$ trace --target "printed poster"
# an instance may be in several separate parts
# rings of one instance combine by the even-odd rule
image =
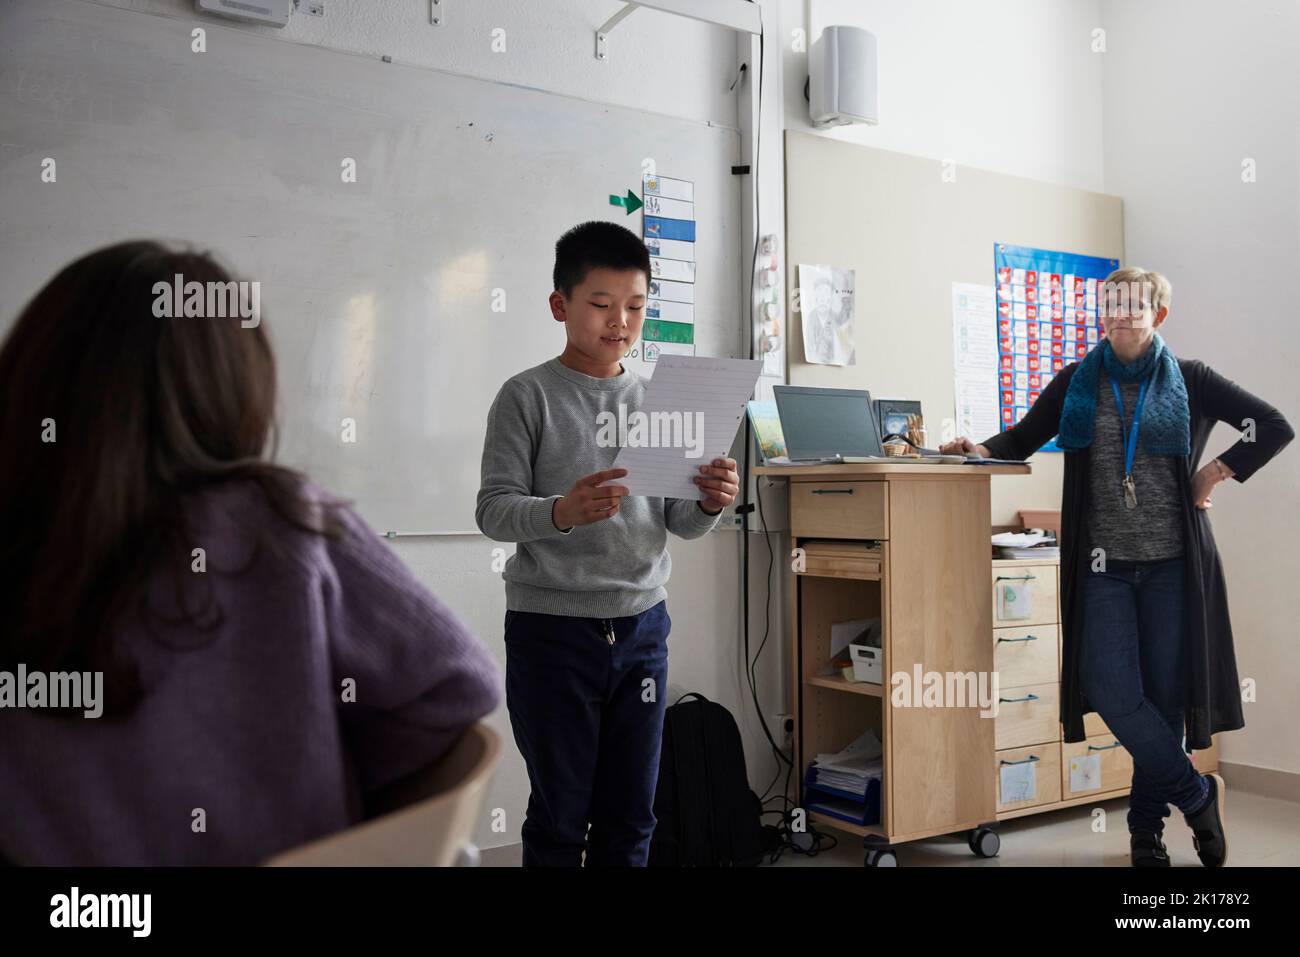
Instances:
[[[999,431],[1004,431],[1020,421],[1048,383],[1069,362],[1081,360],[1103,337],[1098,308],[1098,286],[1118,265],[1118,260],[998,243],[994,243],[998,353],[997,384]],[[1054,439],[1043,446],[1042,451],[1059,451]]]

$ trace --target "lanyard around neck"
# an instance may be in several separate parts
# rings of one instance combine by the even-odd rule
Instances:
[[[1141,415],[1148,386],[1155,376],[1154,370],[1151,376],[1141,382],[1135,408],[1132,426],[1130,431],[1125,432],[1123,401],[1119,385],[1113,376],[1109,380],[1115,397],[1122,433],[1125,445],[1125,476],[1131,475],[1135,453]]]

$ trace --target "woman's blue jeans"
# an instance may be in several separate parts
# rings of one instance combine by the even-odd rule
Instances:
[[[1161,834],[1172,803],[1185,814],[1200,808],[1209,787],[1183,751],[1185,648],[1184,558],[1156,561],[1107,561],[1105,572],[1089,571],[1084,584],[1084,606],[1080,672],[1084,696],[1132,757],[1134,766],[1127,823],[1130,832],[1143,831]]]

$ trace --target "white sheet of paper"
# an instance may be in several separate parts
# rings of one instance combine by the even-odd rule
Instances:
[[[855,637],[868,627],[871,619],[856,619],[842,622],[836,622],[831,624],[831,655],[832,659],[850,644]]]
[[[761,360],[662,355],[649,382],[639,411],[652,419],[655,414],[681,413],[683,422],[690,413],[698,430],[694,435],[700,454],[680,443],[673,445],[622,445],[612,467],[628,469],[629,475],[613,481],[628,488],[630,495],[701,500],[705,497],[692,479],[701,474],[698,468],[728,454],[763,366]]]
[[[1000,765],[1000,785],[1001,803],[1007,803],[1032,800],[1036,797],[1036,762],[1026,761],[1022,763]]]
[[[800,305],[806,362],[837,365],[855,365],[855,271],[822,264],[799,264]]]
[[[953,282],[952,290],[954,376],[956,421],[954,436],[966,436],[977,442],[1000,431],[998,396],[998,350],[995,296],[993,287],[989,285]]]

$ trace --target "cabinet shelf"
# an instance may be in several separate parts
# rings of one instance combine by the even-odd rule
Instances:
[[[883,697],[882,690],[882,685],[866,682],[851,682],[840,676],[812,676],[805,679],[805,685],[879,698]]]
[[[887,838],[888,834],[884,826],[879,824],[865,825],[855,824],[833,816],[811,810],[808,814],[808,819],[837,829],[863,837],[874,835]]]

